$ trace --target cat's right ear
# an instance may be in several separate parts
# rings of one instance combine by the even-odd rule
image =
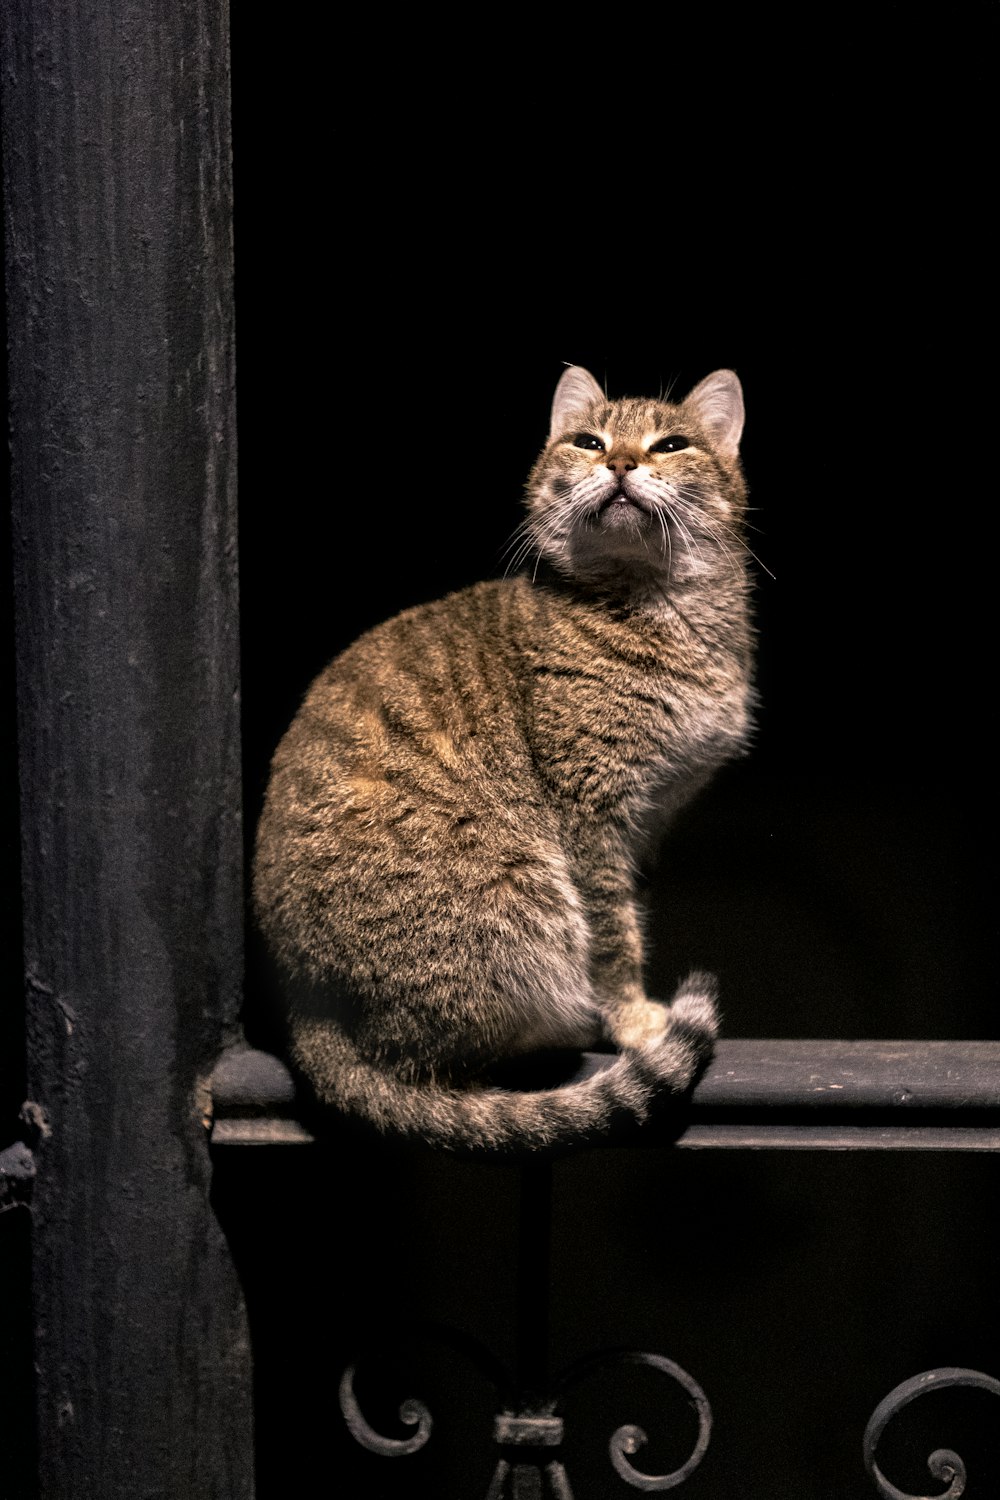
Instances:
[[[706,377],[692,390],[683,403],[684,407],[692,411],[708,431],[720,456],[731,463],[737,458],[745,417],[742,389],[739,379],[732,370],[721,369]]]
[[[549,437],[550,443],[557,435],[586,423],[594,404],[606,404],[606,396],[594,378],[584,367],[570,366],[564,372],[557,385],[553,400]]]

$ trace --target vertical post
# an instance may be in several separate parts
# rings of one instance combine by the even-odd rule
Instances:
[[[225,0],[182,0],[160,7],[133,0],[69,7],[52,0],[5,0],[2,42],[14,532],[29,1090],[40,1139],[32,1251],[42,1500],[250,1499],[253,1489],[247,1328],[240,1290],[209,1201],[210,1175],[203,1110],[212,1062],[236,1030],[241,984],[242,924],[228,14]]]

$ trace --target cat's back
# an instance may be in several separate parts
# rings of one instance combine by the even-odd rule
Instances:
[[[537,629],[537,602],[524,579],[485,582],[405,611],[365,632],[318,675],[275,753],[257,842],[256,883],[260,893],[274,881],[286,885],[289,850],[301,861],[347,860],[349,849],[369,860],[381,849],[388,862],[401,850],[422,849],[430,859],[446,843],[441,834],[480,819],[488,806],[507,819],[540,813],[528,736],[525,667]]]
[[[534,600],[523,579],[483,582],[425,604],[414,606],[368,630],[329,663],[313,682],[275,757],[275,769],[302,757],[338,755],[348,761],[372,755],[386,758],[406,745],[450,763],[482,737],[488,745],[518,737],[523,731],[525,642],[533,634]]]
[[[364,633],[318,675],[277,751],[272,770],[271,802],[281,798],[286,782],[301,784],[301,799],[316,802],[335,779],[342,805],[344,774],[411,779],[415,792],[441,796],[448,784],[482,782],[484,793],[497,803],[521,804],[538,774],[555,771],[572,799],[581,796],[584,782],[610,775],[616,750],[634,769],[673,750],[698,755],[698,742],[719,716],[739,740],[745,727],[745,638],[714,643],[679,616],[622,612],[561,586],[547,586],[523,576],[485,582],[406,610]]]

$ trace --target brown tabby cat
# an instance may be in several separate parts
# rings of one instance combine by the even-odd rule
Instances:
[[[361,637],[318,677],[276,754],[258,837],[253,888],[259,921],[282,976],[292,1063],[319,1102],[390,1130],[452,1147],[546,1147],[594,1138],[621,1112],[641,1120],[659,1091],[684,1091],[710,1052],[717,1027],[712,978],[695,972],[667,1005],[646,997],[633,874],[640,856],[668,819],[747,741],[752,639],[742,525],[745,491],[737,452],[744,419],[741,386],[730,370],[708,375],[679,406],[659,399],[609,401],[588,371],[571,366],[557,383],[549,439],[528,480],[522,556],[536,560],[524,576],[483,583],[394,618]],[[490,1065],[530,1050],[602,1044],[620,1049],[612,1065],[581,1082],[532,1092],[491,1087],[482,1080]]]

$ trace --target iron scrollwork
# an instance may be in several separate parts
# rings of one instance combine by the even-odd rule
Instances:
[[[682,1387],[698,1417],[698,1433],[694,1448],[685,1463],[669,1474],[653,1475],[642,1472],[629,1461],[648,1440],[644,1429],[627,1423],[615,1429],[608,1443],[611,1464],[622,1481],[633,1489],[649,1494],[674,1489],[686,1480],[702,1460],[709,1444],[712,1422],[710,1403],[698,1383],[680,1366],[662,1355],[622,1349],[591,1356],[572,1367],[558,1384],[560,1394],[590,1374],[614,1364],[638,1364],[662,1373]],[[520,1412],[508,1409],[497,1415],[494,1437],[502,1452],[489,1492],[489,1500],[510,1495],[516,1471],[525,1461],[538,1467],[538,1481],[546,1486],[543,1492],[557,1500],[571,1500],[572,1492],[558,1451],[562,1444],[563,1421],[555,1412],[562,1400],[556,1400],[544,1411]],[[377,1432],[362,1414],[354,1389],[356,1367],[352,1364],[345,1369],[339,1387],[339,1404],[349,1431],[362,1448],[387,1458],[414,1454],[426,1445],[434,1423],[424,1403],[409,1398],[399,1406],[399,1421],[416,1430],[407,1438],[389,1438]],[[499,1391],[510,1383],[499,1378],[495,1360],[478,1360],[467,1338],[461,1342],[476,1364],[487,1364]]]
[[[356,1441],[367,1450],[385,1457],[409,1455],[424,1447],[430,1437],[433,1425],[430,1413],[424,1404],[414,1399],[405,1400],[397,1411],[402,1424],[418,1429],[409,1438],[396,1439],[384,1437],[373,1429],[362,1414],[354,1392],[355,1365],[351,1364],[345,1370],[339,1386],[339,1404],[349,1430]]]
[[[682,1387],[697,1415],[699,1430],[694,1448],[685,1463],[677,1469],[666,1475],[649,1475],[635,1468],[629,1461],[648,1440],[646,1432],[639,1426],[627,1424],[616,1429],[609,1441],[609,1454],[612,1465],[620,1478],[632,1488],[647,1493],[665,1491],[681,1485],[699,1465],[708,1447],[712,1425],[712,1414],[708,1399],[698,1383],[680,1366],[664,1356],[646,1352],[622,1350],[590,1357],[571,1370],[559,1384],[563,1390],[594,1369],[615,1362],[638,1364],[660,1371]]]
[[[961,1457],[949,1449],[936,1449],[927,1460],[928,1469],[935,1480],[947,1484],[948,1488],[933,1497],[915,1497],[893,1485],[880,1470],[875,1459],[875,1450],[882,1433],[893,1416],[927,1391],[959,1386],[983,1389],[1000,1396],[1000,1381],[977,1371],[960,1368],[941,1368],[925,1372],[898,1385],[877,1407],[866,1428],[863,1445],[865,1467],[884,1500],[957,1500],[965,1491],[967,1479],[966,1467]]]

